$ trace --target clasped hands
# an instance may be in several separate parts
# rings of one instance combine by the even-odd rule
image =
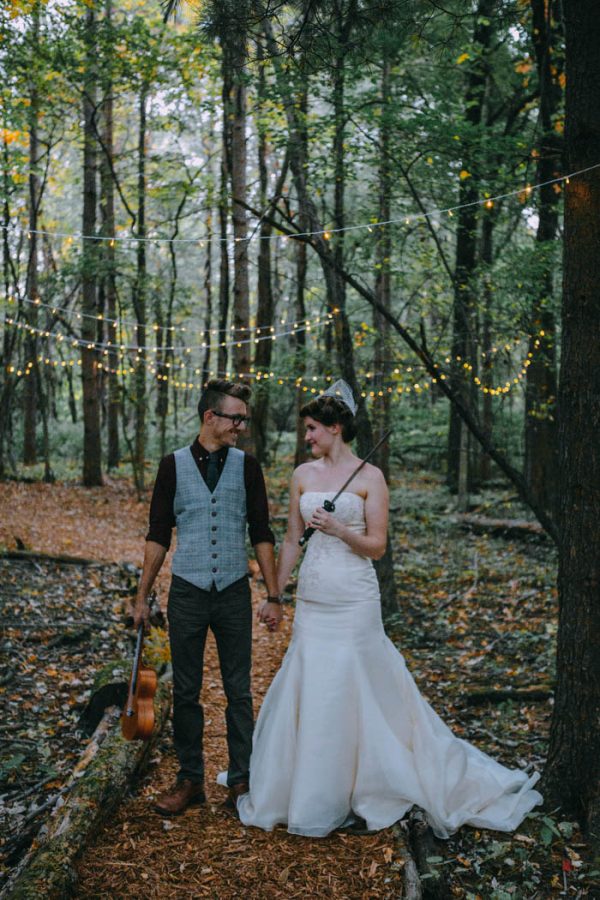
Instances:
[[[272,632],[276,631],[283,617],[282,604],[271,602],[267,599],[262,603],[257,612],[257,617],[258,621],[267,625],[268,630]]]

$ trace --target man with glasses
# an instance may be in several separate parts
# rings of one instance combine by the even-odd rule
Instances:
[[[237,796],[247,791],[253,726],[252,698],[250,686],[252,616],[245,537],[247,527],[269,596],[259,611],[259,618],[275,631],[281,618],[274,554],[274,537],[270,527],[264,476],[256,459],[235,447],[240,435],[248,426],[249,387],[224,380],[209,381],[199,400],[200,433],[193,444],[165,457],[160,463],[150,507],[150,527],[146,540],[143,568],[134,609],[134,626],[147,622],[149,611],[147,599],[170,546],[172,529],[177,527],[177,545],[172,564],[172,579],[168,604],[169,635],[173,672],[173,730],[179,769],[176,784],[158,798],[154,808],[162,815],[179,815],[190,805],[205,803],[203,743],[204,715],[199,699],[202,682],[204,647],[209,626],[215,637],[224,689],[227,699],[226,720],[229,757],[227,805],[235,811]]]

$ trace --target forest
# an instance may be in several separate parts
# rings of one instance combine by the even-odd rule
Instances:
[[[285,877],[267,875],[268,839],[222,823],[187,835],[202,857],[194,870],[161,871],[158,848],[167,841],[177,861],[177,831],[136,829],[158,763],[128,756],[127,800],[116,814],[121,842],[146,848],[136,897],[239,896],[237,877],[223,862],[227,840],[248,857],[244,896],[537,898],[600,896],[600,76],[598,4],[589,0],[167,0],[6,0],[0,7],[1,328],[0,371],[0,594],[2,606],[0,805],[6,828],[1,844],[3,896],[100,896],[129,896],[118,867],[107,877],[102,861],[120,847],[100,814],[94,831],[57,869],[47,856],[29,888],[16,878],[43,844],[43,821],[73,792],[66,781],[94,728],[79,742],[75,734],[101,668],[131,655],[123,614],[142,560],[150,494],[159,460],[196,436],[198,396],[210,378],[238,380],[252,387],[252,425],[243,446],[264,468],[277,539],[286,531],[287,487],[294,467],[308,459],[299,408],[342,377],[358,401],[356,452],[362,459],[388,429],[392,433],[374,457],[391,489],[389,549],[377,564],[386,628],[455,729],[510,764],[513,754],[539,768],[544,804],[512,838],[459,837],[423,851],[421,823],[333,846],[276,835]],[[278,642],[259,634],[258,697],[278,666],[290,623]],[[168,662],[163,628],[154,628],[150,650],[158,667]],[[44,700],[19,705],[44,666]],[[39,737],[35,716],[48,716],[44,755],[33,751]],[[159,734],[153,758],[170,757],[170,744]],[[79,887],[59,881],[68,867]],[[265,592],[254,572],[253,593]]]

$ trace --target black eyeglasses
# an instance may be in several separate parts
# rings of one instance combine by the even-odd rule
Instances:
[[[215,410],[211,410],[215,415],[221,418],[225,418],[230,420],[236,428],[243,424],[248,427],[252,419],[250,417],[238,414],[231,414],[223,413]]]

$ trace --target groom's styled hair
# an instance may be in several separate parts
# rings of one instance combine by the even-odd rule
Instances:
[[[309,417],[327,426],[338,424],[342,425],[342,438],[345,443],[352,441],[356,435],[356,429],[354,416],[346,403],[332,396],[322,395],[306,403],[300,410],[299,414],[302,419]]]
[[[199,400],[198,407],[198,414],[201,422],[203,422],[204,413],[209,410],[221,411],[223,401],[226,396],[230,396],[242,400],[245,404],[249,403],[251,396],[251,388],[247,385],[229,381],[222,379],[215,379],[207,382]]]

